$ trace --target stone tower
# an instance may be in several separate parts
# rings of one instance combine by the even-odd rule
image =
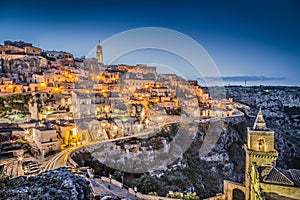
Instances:
[[[39,116],[38,105],[35,101],[32,106],[31,102],[27,103],[29,104],[29,111],[31,115],[31,119],[38,120],[39,120]]]
[[[253,127],[248,127],[247,132],[247,144],[245,145],[246,157],[245,181],[246,193],[246,200],[261,199],[256,195],[259,194],[255,191],[258,189],[254,187],[256,179],[255,174],[256,167],[269,166],[275,166],[275,161],[277,160],[278,154],[274,147],[274,132],[267,127],[265,122],[263,116],[262,110],[260,109],[257,115],[256,120]]]
[[[96,60],[97,58],[98,63],[103,63],[103,59],[102,46],[100,44],[100,39],[97,46],[96,56]]]

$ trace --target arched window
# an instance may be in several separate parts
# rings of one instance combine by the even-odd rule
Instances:
[[[258,140],[258,150],[260,151],[264,151],[265,149],[265,142],[263,138],[262,138]]]

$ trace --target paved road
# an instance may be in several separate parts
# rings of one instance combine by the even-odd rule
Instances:
[[[66,167],[68,163],[68,159],[70,155],[73,151],[77,149],[84,148],[84,147],[98,144],[112,142],[116,141],[130,138],[135,137],[147,135],[153,133],[153,130],[146,130],[148,131],[141,132],[138,134],[124,137],[120,138],[113,139],[101,141],[93,142],[78,146],[74,147],[68,148],[57,154],[52,158],[49,160],[45,166],[43,171],[47,171],[55,169],[62,167]]]
[[[68,148],[57,154],[50,160],[48,162],[45,166],[43,171],[47,171],[55,169],[62,167],[66,167],[67,165],[67,161],[69,156],[71,152],[80,147],[78,146],[79,147],[74,147]]]
[[[161,129],[164,125],[168,124],[177,123],[189,122],[198,121],[198,122],[202,121],[206,121],[214,119],[214,118],[205,119],[193,118],[183,118],[182,120],[169,122],[163,124],[152,126],[147,129],[140,132],[134,135],[113,139],[88,143],[86,144],[74,147],[68,148],[64,150],[56,155],[46,164],[44,170],[42,171],[46,171],[54,169],[61,167],[66,167],[68,163],[68,159],[71,153],[77,149],[83,148],[87,146],[90,146],[99,144],[104,143],[113,142],[125,139],[136,137],[144,136],[157,132],[157,130]]]
[[[131,138],[144,136],[157,132],[157,130],[161,129],[164,125],[168,124],[184,122],[190,122],[195,121],[196,118],[185,118],[178,121],[174,121],[154,126],[149,127],[149,128],[138,133],[130,136],[121,137],[121,138],[112,139],[101,141],[93,142],[78,146],[69,148],[66,149],[54,156],[45,166],[43,171],[53,170],[54,169],[62,167],[66,167],[68,163],[68,159],[71,153],[77,149],[83,148],[87,146],[97,145],[103,143],[113,142],[117,141]]]
[[[113,196],[120,197],[123,199],[138,200],[140,199],[130,194],[126,189],[120,188],[112,184],[103,181],[100,179],[96,178],[94,179],[90,179],[91,183],[91,186],[95,194],[99,194],[101,196]]]

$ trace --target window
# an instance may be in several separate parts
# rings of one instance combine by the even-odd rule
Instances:
[[[260,150],[264,150],[264,145],[265,147],[264,143],[264,139],[259,139],[258,142],[258,149]]]

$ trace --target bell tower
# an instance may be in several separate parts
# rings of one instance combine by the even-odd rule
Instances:
[[[103,59],[102,46],[100,44],[100,39],[97,46],[96,56],[96,60],[97,58],[98,63],[103,63]]]
[[[247,143],[244,147],[246,152],[246,163],[245,176],[246,196],[246,200],[258,199],[255,196],[255,189],[252,182],[256,179],[252,175],[255,174],[256,167],[269,167],[274,166],[278,156],[278,152],[274,149],[274,131],[270,130],[266,125],[263,115],[261,108],[257,115],[256,120],[253,127],[247,127]]]

